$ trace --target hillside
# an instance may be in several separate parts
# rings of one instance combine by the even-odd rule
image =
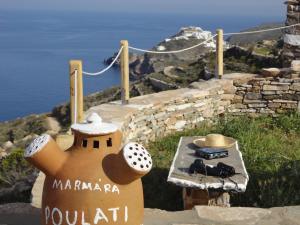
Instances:
[[[131,71],[131,78],[135,80],[131,82],[131,96],[137,96],[165,90],[186,87],[192,82],[200,80],[208,80],[214,76],[215,53],[215,42],[211,41],[203,46],[183,53],[177,54],[156,55],[147,53],[140,55],[132,55],[130,67]],[[49,123],[49,117],[56,119],[64,132],[68,127],[70,122],[69,117],[69,104],[64,104],[55,107],[49,115],[34,115],[6,122],[0,123],[0,154],[4,150],[15,148],[22,148],[35,136],[47,131],[51,132],[51,127]],[[249,48],[226,45],[226,49],[224,54],[225,72],[244,72],[259,73],[262,68],[280,66],[281,41],[272,40],[254,42]],[[204,31],[200,28],[194,27],[183,28],[176,34],[158,43],[152,50],[161,51],[166,51],[185,48],[201,42],[212,35],[210,31]],[[95,93],[85,97],[85,109],[114,100],[120,99],[120,87],[115,87],[101,92]],[[229,43],[231,43],[239,39],[229,39]]]
[[[231,45],[235,45],[246,46],[265,40],[276,41],[280,39],[281,39],[283,33],[279,30],[275,30],[277,31],[271,31],[260,33],[251,34],[239,35],[233,35],[226,39]],[[276,27],[284,26],[284,23],[266,23],[268,24],[263,24],[255,27],[243,30],[241,32],[255,31],[265,29],[270,29]]]

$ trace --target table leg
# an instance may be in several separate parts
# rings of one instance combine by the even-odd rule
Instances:
[[[229,193],[225,192],[216,191],[202,190],[190,188],[183,188],[183,197],[184,209],[186,210],[191,209],[196,205],[219,206],[222,207],[230,207],[230,197]]]

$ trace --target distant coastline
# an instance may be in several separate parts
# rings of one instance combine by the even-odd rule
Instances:
[[[191,15],[163,14],[158,13],[154,18],[152,14],[138,14],[96,13],[82,13],[80,19],[72,13],[59,12],[19,11],[1,10],[0,21],[2,28],[0,39],[0,56],[3,60],[0,69],[1,76],[0,81],[0,121],[11,120],[31,114],[37,114],[51,111],[54,106],[69,100],[69,93],[68,60],[73,59],[83,59],[84,67],[93,72],[104,67],[102,63],[104,59],[112,55],[117,50],[120,39],[128,39],[137,46],[149,49],[165,38],[177,32],[179,28],[183,26],[196,25],[213,32],[216,28],[221,27],[229,32],[242,30],[262,23],[275,21],[281,18],[257,18],[254,14],[252,19],[247,19],[232,17],[221,18],[216,15]],[[106,89],[110,87],[119,85],[120,81],[119,71],[116,69],[109,72],[102,77],[85,79],[85,95]],[[115,18],[112,23],[111,18]]]

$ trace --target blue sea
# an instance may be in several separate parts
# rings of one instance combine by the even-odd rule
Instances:
[[[90,72],[94,72],[104,68],[103,61],[118,51],[120,40],[127,39],[132,46],[143,48],[150,48],[165,38],[176,33],[183,26],[199,26],[204,29],[214,31],[218,28],[222,28],[227,32],[238,31],[264,23],[275,22],[280,22],[284,20],[284,15],[259,17],[255,15],[248,17],[239,16],[173,14],[121,13],[85,12],[75,12],[25,11],[0,11],[0,121],[9,120],[31,114],[50,112],[54,106],[69,100],[69,59],[81,59],[83,63],[83,70]],[[113,69],[98,77],[84,77],[84,91],[85,95],[120,84],[120,75],[118,69]]]

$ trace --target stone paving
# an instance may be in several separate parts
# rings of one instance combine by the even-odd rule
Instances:
[[[197,206],[192,210],[175,212],[171,212],[155,209],[145,209],[145,216],[144,225],[300,225],[300,206],[265,209],[257,208],[241,208],[237,207],[227,208],[203,206]],[[0,225],[40,225],[39,215],[41,210],[31,207],[30,204],[23,203],[0,205]]]

